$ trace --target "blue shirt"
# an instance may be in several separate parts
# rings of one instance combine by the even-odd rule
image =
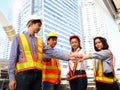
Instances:
[[[18,37],[18,35],[15,35],[11,46],[10,56],[9,59],[8,66],[9,80],[15,80],[15,75],[16,63],[24,58],[23,57],[22,49],[19,42]],[[68,60],[69,59],[68,56],[58,52],[48,46],[44,44],[43,49],[43,53],[44,53],[43,57],[44,59],[49,58],[54,58],[52,57],[57,58],[64,60]],[[35,36],[32,36],[28,33],[30,32],[26,32],[24,33],[27,37],[29,42],[32,49],[32,51],[35,58],[36,56],[36,41]]]
[[[109,50],[103,50],[96,52],[92,54],[92,60],[93,58],[96,59],[96,65],[98,70],[98,59],[101,60],[102,60],[103,64],[103,71],[104,73],[108,73],[113,71],[112,65],[112,61],[111,63],[113,57],[111,51]]]

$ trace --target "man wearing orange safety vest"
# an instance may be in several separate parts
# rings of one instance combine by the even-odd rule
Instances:
[[[21,34],[19,34],[15,35],[11,46],[11,50],[9,60],[8,66],[9,80],[9,90],[41,90],[41,85],[42,73],[42,69],[44,68],[42,63],[42,59],[49,58],[54,58],[52,57],[58,58],[63,60],[67,60],[73,58],[74,60],[75,56],[69,55],[67,54],[65,55],[54,50],[48,46],[43,43],[42,40],[41,40],[36,37],[35,38],[35,34],[39,32],[41,27],[42,23],[41,17],[34,15],[30,15],[32,16],[29,16],[26,23],[27,25],[27,31]],[[44,52],[45,54],[43,58],[43,56]]]
[[[61,73],[59,60],[55,58],[52,58],[48,61],[43,61],[44,69],[42,71],[42,90],[60,90],[60,86],[61,76],[60,78]],[[57,43],[57,39],[58,37],[56,33],[55,32],[52,32],[48,33],[46,40],[47,38],[47,45],[51,47],[52,48],[54,48],[55,47]]]

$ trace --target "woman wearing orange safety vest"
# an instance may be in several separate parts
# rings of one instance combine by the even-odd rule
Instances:
[[[44,65],[44,69],[42,71],[42,90],[60,90],[60,86],[61,76],[60,77],[61,73],[59,60],[55,58],[52,58],[48,61],[43,61],[42,64]],[[52,48],[54,48],[55,47],[57,43],[57,39],[58,37],[56,33],[52,31],[53,32],[48,33],[47,38],[47,45],[51,47]]]
[[[81,61],[88,59],[93,59],[93,58],[95,59],[94,70],[95,79],[96,85],[97,90],[119,90],[119,87],[117,83],[117,79],[115,75],[114,69],[113,58],[112,52],[109,50],[109,46],[106,39],[102,37],[95,37],[94,40],[94,48],[96,52],[88,55],[87,56],[83,56],[83,59]]]
[[[85,69],[84,62],[77,62],[77,60],[75,61],[69,61],[68,63],[69,71],[66,77],[67,79],[68,81],[69,79],[70,86],[70,90],[86,90],[87,88],[87,78]],[[71,38],[69,40],[71,45],[72,51],[71,49],[71,54],[80,54],[84,55],[85,52],[84,51],[81,47],[80,42],[80,40],[78,36],[74,35],[69,37]]]

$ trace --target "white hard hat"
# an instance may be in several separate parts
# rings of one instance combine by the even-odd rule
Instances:
[[[35,15],[31,15],[27,17],[26,23],[30,22],[28,21],[37,20],[41,20],[42,23],[42,18],[39,16]]]

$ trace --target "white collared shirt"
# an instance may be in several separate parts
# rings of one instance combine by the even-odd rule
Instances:
[[[84,60],[83,62],[79,62],[77,65],[76,71],[77,70],[85,70]],[[75,52],[71,52],[72,55],[73,53],[76,54],[82,54],[84,56],[85,55],[85,51],[82,49],[78,48]],[[75,63],[71,60],[69,60],[69,62],[71,70],[73,70],[74,64]]]

